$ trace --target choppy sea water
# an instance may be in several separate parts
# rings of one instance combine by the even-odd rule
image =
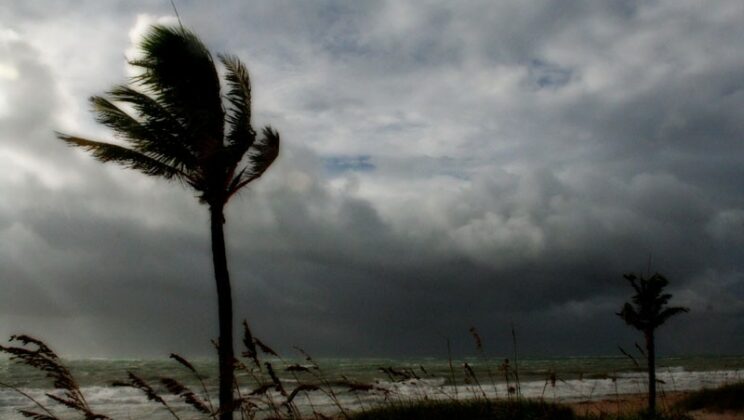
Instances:
[[[330,414],[345,410],[360,410],[389,400],[442,399],[482,397],[505,398],[509,395],[509,387],[516,388],[515,373],[519,375],[519,388],[523,396],[558,401],[609,398],[623,394],[645,392],[647,385],[644,373],[626,357],[576,357],[566,358],[521,360],[516,367],[511,363],[507,379],[501,360],[468,359],[450,362],[442,359],[321,359],[316,362],[320,370],[312,369],[308,372],[292,372],[284,369],[293,364],[311,367],[309,362],[302,360],[269,360],[288,394],[300,384],[314,384],[325,391],[299,392],[294,401],[299,411],[306,413],[314,411]],[[192,388],[199,395],[206,394],[199,381],[192,373],[172,360],[71,360],[65,362],[79,383],[87,401],[94,411],[118,419],[166,419],[174,417],[160,405],[147,400],[140,390],[124,387],[112,387],[112,381],[125,380],[130,370],[157,388],[182,419],[203,418],[176,397],[170,396],[158,380],[163,377],[173,378]],[[663,357],[657,365],[660,392],[694,390],[744,380],[744,356],[716,357]],[[50,382],[41,372],[0,359],[0,382],[13,385],[40,402],[52,408],[64,419],[68,413],[49,400],[45,394],[53,391]],[[34,404],[14,390],[0,387],[0,419],[22,419],[17,408],[34,409]],[[202,376],[206,392],[216,400],[216,366],[212,360],[191,361]],[[273,388],[265,394],[254,396],[266,415],[271,414],[269,399],[277,403],[285,399],[277,389]],[[243,372],[238,377],[241,395],[249,396],[259,385],[253,375]],[[374,386],[372,390],[350,390],[349,382]],[[254,372],[264,384],[270,381],[264,364],[261,371]],[[465,362],[471,367],[476,376],[469,375],[464,367]],[[394,368],[385,372],[382,368]]]

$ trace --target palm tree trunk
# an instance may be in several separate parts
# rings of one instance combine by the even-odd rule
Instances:
[[[233,388],[234,355],[233,342],[233,317],[230,281],[227,266],[225,242],[223,229],[224,219],[222,206],[210,206],[211,232],[213,261],[218,299],[219,329],[218,351],[219,365],[219,386],[220,420],[232,420],[234,407]]]
[[[656,385],[655,362],[655,347],[653,330],[645,332],[647,357],[648,361],[648,379],[649,383],[648,402],[648,413],[650,418],[654,418],[656,410]]]

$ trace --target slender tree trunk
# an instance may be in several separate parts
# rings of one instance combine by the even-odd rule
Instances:
[[[648,365],[648,379],[649,383],[648,402],[648,413],[650,418],[654,418],[656,411],[656,385],[655,362],[655,347],[653,330],[645,332],[646,346]]]
[[[219,363],[219,390],[220,420],[232,420],[234,407],[233,388],[234,357],[233,340],[233,318],[231,288],[227,266],[225,242],[223,226],[224,218],[222,206],[210,206],[211,232],[213,261],[218,299],[219,327],[218,353]]]

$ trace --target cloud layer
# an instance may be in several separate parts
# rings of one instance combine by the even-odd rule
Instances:
[[[285,145],[276,166],[228,208],[228,245],[238,316],[248,318],[259,335],[283,348],[298,344],[323,355],[444,354],[444,337],[452,337],[460,350],[470,349],[466,329],[477,325],[494,353],[508,349],[509,323],[517,325],[526,354],[606,354],[635,337],[614,314],[631,293],[620,274],[652,268],[668,275],[676,301],[693,308],[685,322],[671,322],[662,335],[662,352],[741,352],[744,347],[744,114],[743,6],[737,1],[695,2],[470,2],[466,4],[386,2],[234,3],[177,2],[182,20],[214,50],[235,53],[248,64],[254,84],[256,122],[278,128]],[[163,355],[170,351],[209,354],[209,339],[216,335],[216,313],[206,210],[183,188],[99,163],[53,139],[55,129],[106,139],[111,135],[93,122],[85,99],[127,79],[126,57],[136,53],[136,41],[152,22],[175,22],[170,9],[140,2],[89,2],[51,5],[12,4],[0,23],[0,336],[22,331],[45,337],[64,353],[82,355]]]

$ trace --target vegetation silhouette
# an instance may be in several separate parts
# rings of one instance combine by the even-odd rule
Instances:
[[[409,365],[398,367],[380,367],[380,371],[387,375],[389,382],[361,382],[343,375],[328,377],[318,362],[301,349],[296,348],[303,359],[285,359],[254,335],[244,321],[243,350],[236,356],[234,384],[237,395],[236,407],[241,419],[271,418],[276,419],[480,419],[503,420],[509,419],[542,420],[640,420],[648,417],[648,412],[637,412],[632,397],[623,409],[618,398],[616,410],[606,408],[601,400],[593,409],[585,401],[568,405],[546,401],[544,393],[538,398],[511,398],[510,394],[495,398],[484,395],[475,369],[464,362],[464,394],[453,393],[447,388],[458,383],[440,383],[432,389],[430,380],[438,378],[420,366],[420,372]],[[57,355],[44,342],[28,336],[14,336],[9,340],[19,345],[0,346],[0,352],[10,355],[11,362],[35,369],[53,382],[53,389],[40,392],[24,391],[28,384],[15,384],[0,382],[0,386],[13,390],[34,405],[15,409],[24,417],[39,420],[58,420],[82,417],[88,420],[112,420],[108,415],[97,413],[96,402],[88,404],[78,383]],[[143,366],[133,365],[136,371],[127,370],[125,379],[112,382],[112,386],[133,388],[143,393],[153,409],[159,407],[174,419],[213,419],[219,416],[219,409],[213,405],[206,379],[194,364],[177,354],[170,354],[171,358],[189,375],[163,376]],[[662,395],[662,410],[653,417],[657,420],[692,420],[687,411],[706,409],[738,415],[742,408],[741,394],[744,383],[736,382],[713,389],[705,389],[688,395],[672,405]],[[553,371],[544,386],[559,380]],[[420,392],[411,392],[411,387],[419,387]],[[479,371],[490,374],[488,367]]]
[[[219,323],[219,387],[220,419],[231,419],[234,406],[232,381],[234,368],[232,296],[226,257],[224,231],[224,209],[231,197],[265,172],[278,155],[280,138],[278,132],[267,126],[259,139],[251,124],[251,88],[248,70],[235,56],[218,55],[225,69],[227,92],[223,99],[220,81],[213,58],[201,40],[193,33],[181,27],[153,26],[141,43],[142,57],[129,62],[142,73],[131,79],[130,85],[115,86],[104,96],[92,96],[91,102],[98,121],[113,130],[127,145],[122,146],[59,133],[57,137],[71,145],[85,149],[101,162],[113,162],[149,175],[177,180],[196,191],[198,199],[209,208],[213,262],[218,299]]]
[[[53,382],[54,391],[45,393],[49,399],[83,416],[84,420],[112,420],[108,416],[96,413],[91,408],[82,392],[78,383],[56,353],[42,341],[26,335],[15,335],[10,338],[10,342],[19,342],[20,346],[0,346],[0,352],[10,355],[11,361],[15,361],[40,371]],[[34,404],[35,409],[19,409],[18,412],[24,417],[39,420],[61,420],[52,411],[37,400],[16,386],[0,382],[0,386],[11,388],[29,400]]]
[[[667,304],[672,295],[664,292],[665,287],[669,284],[668,280],[658,272],[647,278],[633,274],[627,274],[623,276],[628,281],[636,292],[631,298],[633,303],[626,302],[621,310],[617,315],[623,319],[627,324],[639,330],[644,334],[648,374],[648,416],[654,418],[656,414],[655,330],[673,316],[685,312],[689,312],[689,308],[681,307],[669,307]]]

